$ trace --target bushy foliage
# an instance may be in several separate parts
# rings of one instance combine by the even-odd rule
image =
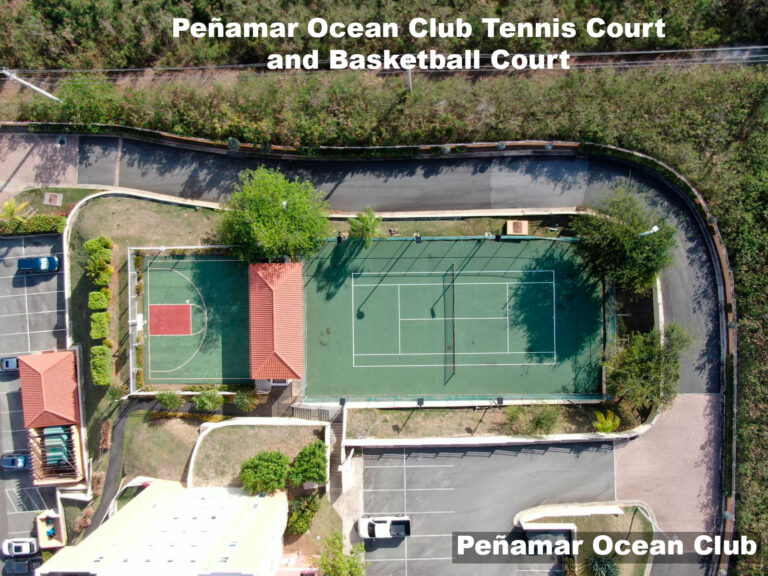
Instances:
[[[327,205],[321,193],[308,181],[289,180],[278,171],[265,168],[246,170],[240,174],[240,182],[236,187],[220,226],[220,234],[223,242],[233,246],[232,250],[235,255],[248,262],[276,259],[285,256],[294,259],[314,253],[327,235],[328,223],[326,215]]]
[[[291,485],[297,487],[301,486],[305,482],[313,482],[319,484],[325,484],[327,479],[327,446],[322,440],[318,440],[302,448],[302,449],[293,461],[289,474],[289,480]]]
[[[319,501],[316,495],[312,494],[299,497],[289,503],[289,516],[287,524],[287,533],[294,535],[300,535],[305,533],[311,528],[313,519],[319,509]]]
[[[379,227],[381,223],[381,218],[377,216],[371,207],[367,206],[365,210],[359,213],[353,218],[348,219],[350,230],[349,234],[350,238],[357,238],[363,240],[365,249],[370,248],[373,239],[379,235]]]
[[[252,494],[259,493],[271,494],[278,490],[285,488],[290,462],[287,456],[280,452],[262,452],[245,461],[241,466],[240,480],[244,488]]]
[[[589,573],[593,576],[619,576],[620,573],[617,565],[610,557],[597,554],[593,554],[588,556],[585,563]]]
[[[36,214],[26,219],[13,218],[8,220],[0,220],[0,235],[28,234],[52,232],[62,233],[66,225],[66,217],[50,214]]]
[[[166,391],[164,392],[159,392],[155,397],[158,403],[167,411],[174,412],[180,409],[184,403],[184,398],[178,392],[172,391]]]
[[[559,423],[562,416],[562,410],[561,406],[555,405],[543,405],[541,406],[535,406],[531,407],[533,412],[528,429],[529,435],[547,435],[553,433]]]
[[[338,532],[334,532],[323,541],[323,548],[319,564],[321,573],[325,576],[365,576],[364,547],[361,543],[352,547],[351,553],[348,555],[344,553],[344,546],[342,535]]]
[[[675,244],[675,231],[665,220],[642,206],[635,195],[631,195],[625,190],[614,194],[597,215],[577,215],[572,221],[571,226],[579,241],[576,248],[594,277],[606,279],[629,294],[641,294],[649,292],[658,274],[672,262],[671,251]]]
[[[95,312],[91,314],[91,320],[90,337],[94,340],[101,340],[107,338],[109,335],[111,319],[111,314],[107,311],[103,312]]]
[[[606,433],[611,433],[618,429],[621,424],[621,418],[609,409],[604,413],[600,411],[595,411],[595,421],[593,422],[593,426],[597,432]]]
[[[242,390],[238,390],[235,395],[234,402],[235,406],[240,410],[244,412],[249,412],[253,410],[257,403],[256,399],[253,393],[248,391]]]
[[[682,351],[690,344],[690,339],[683,329],[670,323],[665,329],[663,336],[655,329],[648,333],[632,333],[623,340],[605,363],[607,374],[607,386],[608,392],[636,409],[649,409],[654,406],[669,407],[677,393],[677,386],[680,376],[680,358]]]
[[[197,409],[204,412],[212,412],[217,410],[223,405],[223,396],[215,389],[208,389],[191,398],[192,401]]]
[[[109,307],[109,301],[106,295],[103,291],[93,291],[89,293],[88,301],[88,305],[89,309],[94,310],[103,310]]]
[[[108,386],[112,385],[112,353],[110,349],[104,346],[93,346],[90,351],[90,365],[92,381],[95,385],[102,386]]]
[[[114,273],[114,269],[111,265],[114,256],[112,251],[113,243],[109,238],[103,236],[89,240],[84,243],[84,247],[87,257],[86,267],[86,272],[88,276],[96,286],[106,287],[110,282]]]

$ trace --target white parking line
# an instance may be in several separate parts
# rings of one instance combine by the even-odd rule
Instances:
[[[31,311],[26,313],[24,312],[8,314],[1,314],[0,317],[1,318],[19,316],[27,315],[46,314],[58,314],[60,310],[44,310],[40,311]]]
[[[10,489],[6,488],[5,491],[6,496],[8,500],[13,508],[15,512],[8,512],[8,514],[11,514],[18,513],[18,508],[16,505],[9,492],[12,490],[15,494],[15,489]]]
[[[453,491],[456,489],[454,488],[395,488],[391,489],[364,489],[363,492],[401,492],[405,491],[416,492],[439,491]]]
[[[51,291],[45,291],[32,293],[29,295],[33,296],[51,294],[58,293],[62,293],[65,291],[61,290],[55,290]],[[24,295],[22,294],[12,294],[10,295],[0,295],[0,298],[11,298],[20,297]]]
[[[30,329],[29,314],[29,309],[27,289],[27,279],[26,275],[23,275],[24,283],[24,291],[25,313],[24,317],[26,325],[27,339],[28,347],[28,351],[31,351],[31,337],[29,333]],[[26,239],[22,238],[22,254],[26,253],[25,252],[25,240]]]
[[[30,255],[30,257],[35,257],[54,256],[58,256],[64,254],[61,252],[51,252],[53,253],[45,254],[40,254]],[[24,255],[20,256],[13,256],[5,257],[4,256],[3,261],[15,260],[21,259],[25,257]]]
[[[24,334],[28,335],[31,334],[55,332],[61,332],[67,330],[64,328],[59,329],[55,329],[41,330],[21,332],[11,333],[0,333],[0,337],[7,336],[24,335]],[[30,348],[31,350],[31,343]]]
[[[442,468],[455,467],[455,465],[443,464],[438,465],[407,465],[407,469],[416,468]],[[375,469],[384,468],[402,468],[402,465],[364,465],[365,468]]]
[[[376,512],[372,514],[385,516],[410,515],[416,515],[439,514],[454,514],[456,511],[411,511],[405,512],[401,511],[395,512],[388,512]],[[370,514],[372,512],[366,512],[366,514]]]
[[[408,537],[411,538],[441,538],[450,537],[453,535],[451,534],[413,534]]]

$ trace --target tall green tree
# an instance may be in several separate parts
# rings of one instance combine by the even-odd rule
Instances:
[[[363,559],[364,549],[363,545],[359,544],[352,547],[351,554],[344,554],[344,549],[342,535],[338,532],[334,532],[324,540],[322,553],[319,564],[320,572],[325,576],[365,576],[365,564]]]
[[[280,452],[261,452],[242,463],[240,478],[243,487],[252,494],[259,493],[271,494],[285,488],[290,462],[287,456]]]
[[[658,329],[647,333],[632,333],[621,343],[605,363],[607,374],[607,386],[609,393],[621,400],[626,400],[634,409],[648,409],[655,405],[663,407],[670,405],[675,398],[680,377],[680,354],[690,344],[690,339],[683,329],[675,325],[668,325],[662,336]]]
[[[220,227],[220,235],[223,242],[232,245],[234,255],[248,262],[274,260],[285,256],[293,260],[317,252],[328,233],[327,206],[322,194],[308,181],[287,179],[279,171],[262,167],[256,170],[246,170],[240,173],[240,182],[236,187]]]
[[[363,212],[360,212],[353,218],[348,219],[350,227],[349,237],[354,238],[358,238],[363,240],[366,249],[370,248],[373,239],[379,236],[379,228],[382,219],[378,217],[370,206],[367,206]]]
[[[652,211],[640,204],[635,195],[630,195],[626,189],[615,192],[597,214],[579,214],[572,220],[572,228],[579,241],[576,245],[577,250],[594,276],[605,278],[630,295],[644,294],[649,291],[657,275],[672,262],[671,250],[675,244],[675,231],[664,219],[657,216]]]

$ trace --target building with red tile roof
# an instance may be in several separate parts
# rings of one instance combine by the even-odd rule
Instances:
[[[302,264],[296,262],[251,264],[249,268],[250,336],[251,377],[256,380],[290,380],[303,378],[304,370],[304,352],[303,283]]]

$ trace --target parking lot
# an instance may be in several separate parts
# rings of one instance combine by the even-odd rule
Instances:
[[[411,536],[403,540],[367,542],[366,547],[367,576],[406,576],[409,570],[422,576],[450,574],[473,576],[479,571],[478,564],[452,564],[452,532],[511,532],[515,514],[528,508],[545,504],[580,502],[607,501],[615,498],[615,489],[612,444],[587,444],[535,445],[515,447],[435,448],[364,450],[364,514],[408,514],[412,520]],[[546,563],[488,564],[482,566],[483,574],[560,575],[562,570],[553,562]]]
[[[21,274],[17,272],[19,258],[32,256],[57,255],[62,263],[61,235],[39,235],[0,240],[0,357],[17,356],[29,353],[66,347],[63,274],[61,267],[57,273],[40,274],[36,273]],[[2,473],[0,501],[0,538],[29,536],[32,531],[34,516],[41,510],[55,506],[55,490],[51,488],[39,489],[33,485],[29,472],[6,472]],[[18,373],[0,374],[0,449],[2,453],[27,451],[27,438],[24,426]]]

